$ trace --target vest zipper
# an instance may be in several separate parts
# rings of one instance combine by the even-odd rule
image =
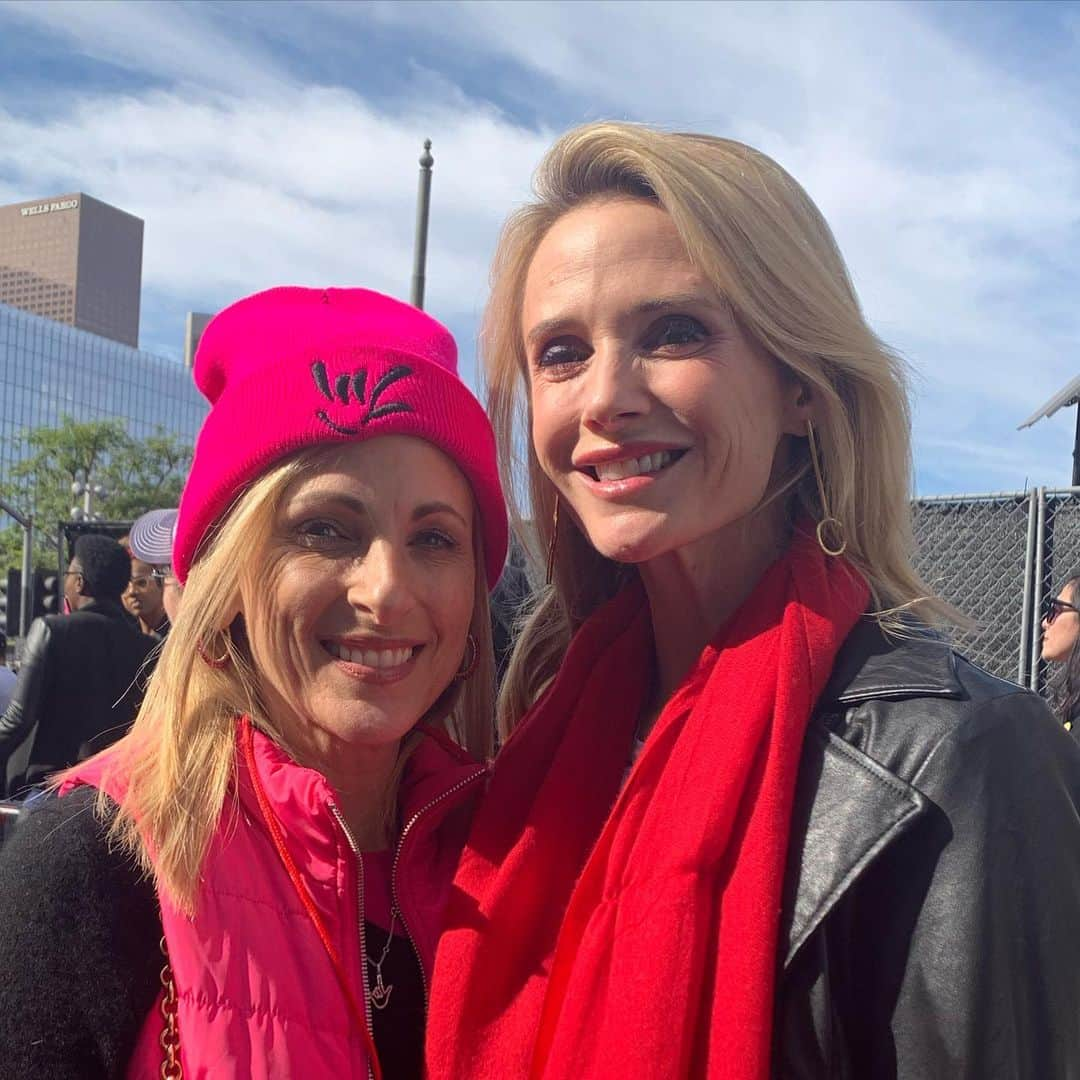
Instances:
[[[360,947],[361,988],[363,997],[365,1020],[374,1046],[373,1016],[368,989],[367,970],[366,935],[364,921],[364,872],[361,852],[350,829],[335,803],[329,802],[329,808],[342,830],[356,861],[357,871],[358,924]],[[369,1080],[373,1080],[374,1072],[371,1063],[367,1063],[367,1073]]]
[[[411,945],[420,970],[424,999],[425,1017],[428,1009],[429,999],[428,981],[421,956],[410,929],[398,898],[397,885],[397,873],[402,852],[408,835],[419,819],[433,807],[487,774],[487,768],[482,768],[469,776],[462,779],[413,813],[403,828],[396,848],[391,870],[391,893],[393,905],[399,917],[406,936]]]

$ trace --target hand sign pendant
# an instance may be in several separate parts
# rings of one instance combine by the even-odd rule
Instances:
[[[389,1002],[393,989],[393,984],[387,985],[383,982],[381,971],[377,971],[375,984],[370,991],[370,999],[374,1008],[381,1010],[385,1009]]]
[[[385,961],[390,950],[393,939],[393,932],[397,917],[396,908],[391,908],[391,914],[390,925],[385,943],[378,961],[374,961],[365,953],[366,963],[373,969],[375,976],[374,984],[368,994],[368,1000],[373,1007],[381,1011],[387,1007],[394,988],[393,984],[386,984],[383,979],[382,972],[382,966]]]

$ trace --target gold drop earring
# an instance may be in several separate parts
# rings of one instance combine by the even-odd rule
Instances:
[[[819,546],[826,555],[836,557],[843,555],[847,547],[846,533],[842,522],[831,514],[825,490],[814,428],[809,417],[806,421],[810,456],[815,477],[823,516],[817,525],[816,534]],[[827,541],[827,532],[831,532],[834,540],[838,538],[839,542],[836,546],[830,547]]]
[[[561,502],[560,497],[557,492],[552,521],[552,531],[549,544],[546,571],[546,585],[552,585],[554,567],[559,531],[560,508]]]

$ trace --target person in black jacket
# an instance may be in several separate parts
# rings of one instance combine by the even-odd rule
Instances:
[[[137,631],[121,606],[121,596],[130,579],[129,555],[111,538],[91,533],[78,539],[65,578],[65,595],[71,614],[38,618],[30,627],[19,677],[11,702],[0,718],[0,781],[9,796],[84,758],[119,738],[131,726],[140,698],[133,685],[157,642]]]

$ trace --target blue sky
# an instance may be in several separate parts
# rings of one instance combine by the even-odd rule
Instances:
[[[1015,427],[1080,368],[1080,3],[617,3],[194,3],[0,2],[0,203],[81,189],[145,219],[142,346],[179,356],[186,310],[216,310],[241,295],[274,284],[360,284],[408,296],[418,156],[423,137],[433,138],[435,159],[427,305],[460,339],[465,376],[476,385],[475,337],[493,244],[505,213],[528,197],[531,171],[557,133],[586,119],[625,118],[740,138],[772,154],[805,185],[833,225],[872,325],[909,360],[913,373],[917,489],[922,495],[1068,483],[1075,413],[1072,409],[1021,433]]]

